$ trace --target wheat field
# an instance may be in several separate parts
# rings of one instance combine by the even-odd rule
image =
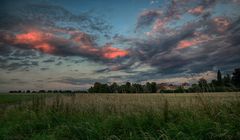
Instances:
[[[32,95],[31,93],[27,99],[24,94],[24,99],[20,99],[22,95],[7,95],[8,99],[13,98],[19,98],[19,102],[16,102],[6,105],[6,100],[2,103],[0,99],[0,105],[5,104],[5,107],[1,106],[0,117],[0,139],[125,139],[214,139],[240,139],[240,93],[187,93],[185,94],[46,94]]]

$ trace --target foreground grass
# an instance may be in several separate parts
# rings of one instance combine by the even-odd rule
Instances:
[[[213,139],[240,139],[240,101],[238,95],[233,94],[229,94],[201,95],[192,94],[186,95],[184,94],[178,95],[108,95],[104,94],[100,95],[86,95],[88,94],[68,96],[57,95],[53,98],[49,99],[42,97],[33,98],[31,103],[24,104],[4,111],[0,117],[0,139],[57,139],[55,140],[64,139],[127,139]]]
[[[35,95],[31,94],[8,94],[0,93],[0,105],[3,104],[10,104],[17,103],[28,100],[33,99],[31,98]]]

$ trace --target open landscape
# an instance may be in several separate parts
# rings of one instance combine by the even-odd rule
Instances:
[[[240,140],[240,0],[0,0],[0,140]]]
[[[1,108],[0,121],[0,139],[4,140],[15,139],[34,139],[38,140],[49,139],[115,139],[184,139],[236,139],[240,139],[240,93],[233,92],[231,93],[198,93],[176,94],[50,94],[27,94],[23,95],[19,94],[6,94],[0,95],[0,104]]]

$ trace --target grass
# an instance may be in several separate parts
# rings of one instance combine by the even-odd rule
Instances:
[[[11,108],[4,109],[1,113],[0,118],[0,140],[19,139],[33,139],[37,140],[48,139],[64,140],[69,139],[87,139],[91,140],[98,139],[102,140],[109,139],[163,139],[214,139],[230,139],[240,139],[240,97],[239,93],[227,93],[209,94],[204,94],[80,94],[64,95],[56,94],[49,98],[45,95],[35,96],[26,102]]]
[[[32,99],[33,95],[34,94],[5,94],[1,93],[3,94],[0,93],[0,105],[3,104],[11,104],[20,102]]]

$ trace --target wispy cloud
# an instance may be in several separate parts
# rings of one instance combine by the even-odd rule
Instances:
[[[194,73],[203,73],[218,68],[225,70],[232,69],[240,65],[240,43],[239,39],[240,35],[240,14],[236,7],[240,7],[238,0],[187,0],[153,1],[152,5],[138,13],[138,16],[130,18],[136,20],[135,26],[130,25],[129,30],[124,36],[121,31],[117,32],[119,24],[116,20],[111,26],[101,17],[94,15],[90,12],[84,12],[77,14],[61,6],[37,1],[33,2],[27,0],[23,2],[13,0],[12,3],[6,2],[1,10],[0,23],[0,67],[9,71],[19,70],[28,70],[29,68],[38,67],[41,72],[49,71],[48,66],[59,67],[68,66],[64,69],[70,73],[77,69],[81,71],[79,67],[70,70],[70,66],[94,62],[94,65],[101,65],[101,67],[96,66],[90,73],[99,78],[87,78],[80,80],[73,75],[67,78],[59,79],[62,83],[78,84],[89,83],[92,81],[108,82],[110,78],[119,81],[129,80],[139,82],[150,79],[154,80],[171,77],[173,80],[177,75],[182,76]],[[159,4],[159,6],[152,8],[154,4]],[[117,26],[115,30],[111,30],[113,26]],[[89,66],[83,64],[84,68]],[[122,75],[116,75],[120,73],[125,73]],[[65,60],[69,62],[66,65]],[[102,78],[100,75],[106,75]]]

